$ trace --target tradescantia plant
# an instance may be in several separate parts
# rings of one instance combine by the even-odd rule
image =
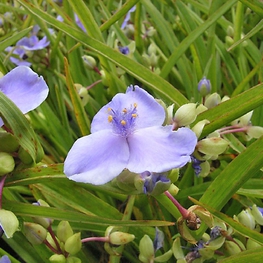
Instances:
[[[261,35],[263,8],[261,1],[194,1],[150,1],[146,0],[112,1],[51,1],[7,0],[1,3],[0,26],[0,69],[2,73],[0,84],[0,221],[1,240],[0,262],[112,262],[246,262],[259,262],[262,257],[262,169],[263,157],[262,86]]]

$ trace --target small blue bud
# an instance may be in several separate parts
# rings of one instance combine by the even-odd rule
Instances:
[[[125,55],[128,55],[130,52],[129,47],[127,46],[123,47],[118,47],[120,52]]]
[[[211,92],[211,85],[210,80],[205,77],[203,77],[198,84],[198,90],[202,96],[205,96]]]

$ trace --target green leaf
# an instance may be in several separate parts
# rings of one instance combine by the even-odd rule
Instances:
[[[109,47],[96,39],[86,35],[86,34],[64,23],[60,22],[45,12],[37,8],[33,5],[24,0],[18,0],[30,13],[45,20],[45,21],[59,30],[72,37],[98,54],[106,58],[114,63],[136,78],[139,81],[150,87],[164,98],[175,103],[178,107],[188,102],[188,100],[176,89],[170,84],[161,77],[150,70],[117,51]]]
[[[78,94],[73,82],[70,74],[68,62],[66,58],[64,60],[66,76],[67,85],[72,103],[73,105],[75,115],[80,129],[83,136],[89,134],[90,125],[90,121],[88,119],[81,101],[79,94]]]
[[[3,94],[5,93],[0,92],[0,116],[4,117],[4,122],[9,125],[14,135],[17,139],[22,148],[31,156],[34,162],[39,162],[42,158],[44,153],[42,148],[39,142],[33,129],[28,122],[28,121],[21,111],[17,107],[8,97]]]
[[[8,37],[5,34],[5,38],[0,42],[0,52],[5,50],[8,47],[13,45],[19,40],[32,30],[33,26],[29,27],[20,31],[16,31],[12,36]]]
[[[116,226],[144,227],[149,226],[171,226],[175,224],[173,222],[153,220],[117,220],[94,216],[89,215],[78,212],[50,207],[36,206],[29,204],[25,204],[7,200],[3,200],[3,208],[10,208],[8,209],[17,215],[31,217],[35,217],[37,216],[51,218],[59,220],[64,220],[74,222],[78,222],[81,227],[88,229],[90,225],[105,226],[113,225]]]

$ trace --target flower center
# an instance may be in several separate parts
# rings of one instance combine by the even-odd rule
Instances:
[[[122,136],[125,137],[129,136],[134,130],[135,128],[135,121],[138,116],[137,111],[137,105],[135,102],[133,106],[131,105],[129,109],[127,108],[122,109],[122,111],[111,109],[113,108],[108,108],[108,114],[109,112],[108,119],[109,123],[112,125],[113,131],[117,134]]]

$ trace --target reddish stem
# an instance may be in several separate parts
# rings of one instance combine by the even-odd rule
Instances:
[[[63,254],[63,253],[58,242],[56,237],[51,226],[51,224],[47,229],[56,245],[57,249],[57,251],[60,253],[58,254]]]
[[[56,254],[64,254],[62,252],[57,250],[46,240],[45,239],[43,243],[50,249],[50,250]]]
[[[92,88],[96,85],[100,83],[101,81],[102,83],[102,80],[98,80],[96,81],[92,84],[86,87],[87,91],[88,90]]]
[[[5,175],[1,178],[0,183],[0,209],[2,209],[2,201],[3,189],[6,177],[8,176],[6,175]]]
[[[164,193],[173,203],[177,208],[181,214],[184,219],[188,219],[189,215],[189,211],[180,205],[180,203],[167,191],[164,192]]]
[[[85,238],[81,240],[82,243],[94,241],[105,242],[109,242],[109,237],[88,237],[90,238]]]

